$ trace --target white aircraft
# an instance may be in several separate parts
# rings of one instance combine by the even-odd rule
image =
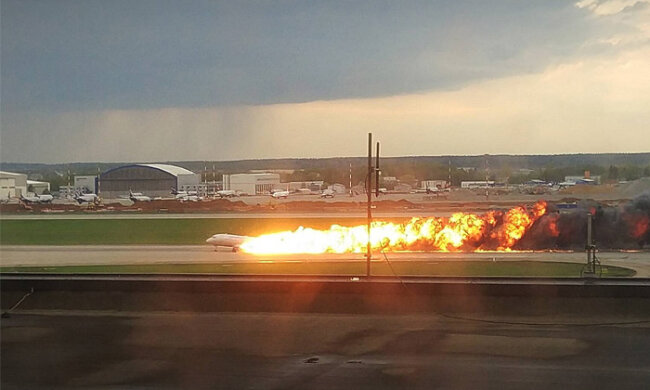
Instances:
[[[283,198],[287,199],[290,193],[288,192],[290,191],[275,191],[277,192],[273,192],[271,196],[274,198],[278,199]]]
[[[135,193],[131,191],[129,193],[129,199],[134,202],[148,202],[152,200],[149,196],[146,196],[141,193],[137,192]]]
[[[187,191],[183,190],[179,191],[172,187],[172,189],[171,194],[175,196],[175,199],[183,199],[194,196],[198,196],[198,191]]]
[[[191,201],[195,202],[204,199],[201,197],[197,195],[199,194],[195,191],[173,191],[172,194],[173,194],[175,199],[177,200],[184,201]]]
[[[94,203],[98,201],[98,197],[96,194],[92,193],[89,193],[85,194],[76,194],[74,195],[74,199],[79,203]]]
[[[323,198],[333,198],[334,196],[334,191],[331,189],[326,189],[321,193],[320,197]]]
[[[237,193],[233,190],[221,190],[216,192],[216,194],[221,198],[231,197],[235,197],[238,196]]]
[[[224,248],[232,250],[232,252],[238,252],[240,245],[244,243],[250,237],[237,235],[227,234],[215,234],[206,240],[206,243],[210,244],[215,246],[215,250],[218,250],[220,248]]]
[[[21,194],[21,200],[27,203],[51,203],[53,199],[53,196],[48,194],[38,195],[39,194],[35,194],[32,196],[22,196]]]
[[[179,197],[178,196],[175,198],[181,201],[186,201],[197,202],[204,199],[202,197],[195,195],[185,195],[187,196]]]

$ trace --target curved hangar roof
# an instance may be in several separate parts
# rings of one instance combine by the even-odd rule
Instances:
[[[158,170],[176,177],[183,175],[195,175],[195,173],[191,171],[181,167],[167,164],[134,164],[122,166],[105,171],[102,175],[106,175],[115,171],[119,171],[124,169],[141,167],[142,168],[150,168]]]
[[[193,172],[181,167],[167,164],[135,164],[135,166],[149,167],[160,170],[175,176],[184,175],[193,175]]]

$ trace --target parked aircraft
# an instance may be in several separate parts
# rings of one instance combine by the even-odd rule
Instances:
[[[88,193],[84,194],[76,194],[75,193],[74,198],[79,204],[86,203],[95,203],[99,200],[98,195],[97,195],[93,193]]]
[[[233,190],[221,190],[216,192],[217,195],[222,198],[233,197],[234,197],[238,196],[236,192]]]
[[[148,196],[142,195],[144,194],[137,192],[135,193],[131,191],[129,193],[129,199],[134,202],[147,202],[151,201],[151,198]]]
[[[283,198],[287,199],[290,193],[288,192],[290,191],[275,191],[277,192],[273,192],[271,196],[274,198],[278,199]]]
[[[53,196],[48,194],[38,195],[39,194],[35,194],[32,196],[25,196],[21,195],[20,199],[24,202],[29,203],[51,203],[53,199]]]
[[[323,198],[333,198],[334,196],[334,191],[331,189],[326,189],[321,193],[320,197]]]
[[[172,195],[173,193],[175,199],[177,200],[184,201],[191,201],[195,202],[203,199],[204,198],[198,196],[198,192],[196,191],[176,191],[176,190],[172,188]]]

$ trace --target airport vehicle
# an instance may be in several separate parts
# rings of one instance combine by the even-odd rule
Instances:
[[[233,190],[221,190],[216,192],[217,195],[222,198],[231,197],[235,197],[239,195]]]
[[[35,194],[32,196],[22,196],[21,194],[20,200],[26,203],[51,203],[53,199],[52,195],[47,194],[41,195]]]
[[[330,189],[326,189],[321,193],[320,197],[323,198],[334,198],[334,191]]]
[[[232,250],[232,252],[236,252],[239,250],[239,246],[245,242],[249,237],[245,236],[236,235],[230,234],[215,234],[206,240],[206,243],[210,244],[215,246],[215,250],[218,250],[219,248],[223,248]]]
[[[288,198],[289,194],[290,194],[289,191],[276,191],[271,194],[272,197],[277,199],[284,198],[284,199]]]
[[[98,197],[96,194],[92,193],[87,193],[83,194],[75,194],[74,196],[75,202],[76,200],[79,204],[86,203],[94,203],[98,201]]]
[[[138,192],[135,193],[131,191],[129,193],[129,199],[134,202],[148,202],[152,200],[151,197],[150,197]]]

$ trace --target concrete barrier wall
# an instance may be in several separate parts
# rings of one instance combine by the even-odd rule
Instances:
[[[650,313],[650,283],[646,280],[637,281],[603,280],[587,283],[580,279],[542,279],[538,280],[518,279],[436,279],[410,278],[401,282],[393,279],[380,279],[352,281],[348,278],[260,277],[159,276],[143,275],[118,276],[112,275],[87,276],[3,275],[1,281],[3,311],[10,307],[28,291],[35,291],[20,306],[21,310],[100,310],[133,311],[266,312],[404,313],[448,312],[485,313],[551,314],[562,311],[576,314],[600,312],[625,314],[631,311]]]

